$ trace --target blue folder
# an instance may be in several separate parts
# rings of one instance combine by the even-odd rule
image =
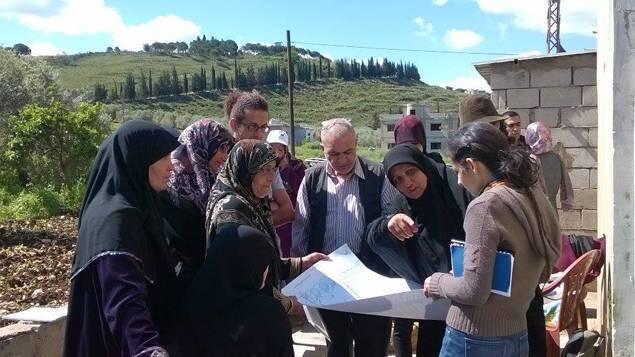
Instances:
[[[514,257],[511,253],[502,251],[497,251],[494,266],[494,270],[492,286],[492,293],[508,297],[511,297],[512,278],[514,261]],[[464,242],[453,241],[450,246],[451,255],[452,271],[454,277],[462,277],[464,270]]]

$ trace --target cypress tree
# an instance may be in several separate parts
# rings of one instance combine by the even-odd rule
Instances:
[[[153,72],[149,71],[148,84],[148,91],[150,96],[154,95],[153,88],[152,73]]]
[[[214,67],[212,65],[211,72],[212,81],[211,85],[211,89],[217,89],[216,79],[216,75]]]

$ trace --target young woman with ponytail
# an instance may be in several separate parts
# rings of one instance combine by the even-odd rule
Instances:
[[[504,357],[528,356],[527,325],[526,314],[538,282],[547,279],[559,254],[559,230],[556,214],[544,194],[535,187],[537,165],[525,150],[515,147],[510,147],[505,136],[494,126],[484,123],[473,123],[460,128],[448,141],[448,153],[461,184],[476,197],[467,208],[464,225],[465,234],[464,275],[456,278],[450,274],[435,273],[424,281],[424,292],[427,296],[449,298],[452,302],[447,318],[447,328],[440,356],[469,357],[490,356]],[[514,256],[511,297],[491,294],[491,288],[495,255],[497,250],[511,251]]]

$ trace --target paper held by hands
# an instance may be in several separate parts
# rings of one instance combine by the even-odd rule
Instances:
[[[450,302],[444,299],[436,300],[425,297],[420,286],[401,278],[388,278],[374,272],[364,266],[347,245],[344,245],[329,255],[329,260],[320,261],[292,281],[282,289],[282,293],[288,296],[294,296],[304,305],[317,308],[356,313],[414,319],[445,320]]]

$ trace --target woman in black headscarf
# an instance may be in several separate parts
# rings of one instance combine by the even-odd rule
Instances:
[[[402,144],[394,147],[385,156],[383,166],[390,181],[402,194],[395,203],[396,211],[393,215],[378,218],[369,225],[367,239],[370,247],[398,276],[422,285],[425,278],[439,271],[448,272],[450,268],[449,244],[452,239],[464,240],[463,217],[467,204],[465,191],[456,184],[453,172],[443,164],[435,162],[423,154],[414,144]],[[419,321],[417,356],[439,356],[445,327],[444,321]],[[411,341],[399,341],[400,336],[396,336],[395,345],[409,344]]]
[[[255,140],[241,140],[234,146],[212,189],[207,208],[206,222],[207,242],[208,248],[215,239],[221,226],[225,224],[236,224],[247,225],[257,229],[266,235],[270,244],[274,249],[275,254],[271,262],[265,288],[279,300],[288,313],[295,307],[294,311],[298,312],[301,306],[289,298],[281,294],[279,290],[281,280],[291,279],[326,256],[320,253],[313,253],[301,258],[292,258],[284,259],[280,257],[279,239],[274,228],[271,214],[270,203],[268,197],[277,167],[276,161],[277,157],[269,144]]]
[[[204,357],[219,356],[245,357],[250,356],[284,357],[293,356],[293,346],[290,323],[282,306],[267,291],[261,291],[270,272],[270,263],[276,256],[275,248],[270,244],[270,238],[258,229],[245,225],[230,223],[219,225],[214,238],[207,249],[206,259],[192,285],[187,306],[192,333],[193,347],[192,355]]]
[[[167,356],[166,346],[170,344],[170,329],[175,293],[171,288],[175,277],[174,268],[166,246],[156,205],[156,193],[166,188],[172,166],[169,153],[179,145],[176,138],[166,130],[149,122],[136,120],[125,123],[102,144],[92,167],[85,196],[79,212],[79,232],[71,276],[71,286],[63,356],[109,357],[114,356]]]

